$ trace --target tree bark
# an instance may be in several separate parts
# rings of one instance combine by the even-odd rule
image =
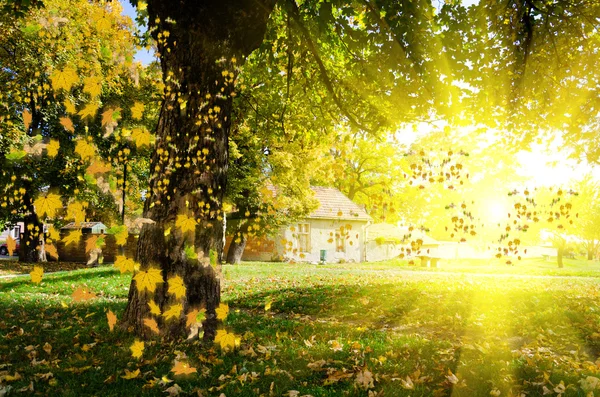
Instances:
[[[215,311],[220,302],[220,265],[224,243],[224,217],[222,203],[225,191],[228,159],[228,139],[234,84],[238,68],[246,56],[261,44],[269,16],[274,6],[274,0],[193,1],[183,0],[175,5],[168,1],[150,0],[147,7],[152,31],[159,50],[165,90],[156,132],[156,144],[151,160],[151,176],[149,182],[149,193],[144,204],[144,218],[150,218],[155,223],[143,225],[139,239],[136,256],[142,271],[152,268],[161,268],[162,282],[153,293],[137,291],[135,279],[131,283],[128,303],[121,325],[131,328],[140,336],[150,337],[150,329],[143,324],[144,318],[155,318],[163,336],[174,339],[187,335],[186,314],[195,309],[205,308],[207,317],[203,324],[205,341],[214,339],[217,323]],[[181,304],[183,309],[177,319],[167,321],[161,316],[152,316],[148,303],[152,299],[164,312],[174,305]],[[186,291],[184,298],[177,299],[168,292],[168,279],[178,275],[184,280]],[[186,232],[177,223],[178,216],[193,218],[196,223],[195,230]],[[198,257],[188,255],[191,247]]]

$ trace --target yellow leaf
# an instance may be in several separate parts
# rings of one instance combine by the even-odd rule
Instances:
[[[43,268],[39,266],[35,266],[34,269],[30,274],[32,282],[38,284],[42,281],[43,273],[44,273]]]
[[[67,235],[62,238],[62,241],[67,245],[74,243],[78,243],[82,237],[82,233],[80,229],[79,230],[75,230],[71,232]]]
[[[90,236],[86,239],[86,243],[85,252],[88,253],[93,250],[97,248],[101,248],[105,244],[103,240],[104,236],[105,235],[101,235],[95,234]]]
[[[192,326],[192,325],[202,321],[205,317],[205,309],[196,309],[187,313],[186,318],[187,318],[186,323],[186,327],[188,327]]]
[[[83,92],[86,93],[90,94],[91,97],[94,98],[100,95],[102,90],[102,83],[101,79],[95,76],[90,76],[85,78],[84,77],[83,83],[84,81],[84,85]]]
[[[55,246],[52,244],[45,244],[45,250],[47,254],[56,259],[58,259],[58,252],[56,246]]]
[[[132,118],[137,120],[141,119],[144,111],[144,106],[143,104],[139,102],[135,102],[134,104],[135,105],[131,107]]]
[[[150,147],[151,140],[151,136],[150,132],[149,132],[144,129],[138,128],[134,128],[131,133],[131,140],[135,143],[138,148],[145,145]]]
[[[177,299],[181,298],[185,296],[186,294],[186,289],[184,281],[180,276],[172,276],[168,281],[168,293],[174,294]]]
[[[215,342],[218,343],[223,350],[233,350],[239,344],[239,340],[234,333],[229,333],[224,330],[217,330],[217,336],[215,336]]]
[[[151,329],[154,333],[159,334],[159,329],[156,320],[152,318],[145,318],[143,321],[144,325],[145,325]]]
[[[174,374],[175,375],[185,375],[197,372],[196,368],[192,367],[189,366],[189,364],[180,362],[175,360],[175,364],[171,370]]]
[[[114,266],[120,270],[121,274],[125,273],[126,272],[133,272],[135,267],[135,263],[134,260],[122,255],[120,255],[115,258]]]
[[[69,114],[76,114],[77,112],[75,104],[69,100],[64,101],[65,111]]]
[[[84,139],[82,139],[77,142],[75,149],[75,153],[77,153],[83,160],[94,157],[95,152],[95,147]]]
[[[176,223],[176,227],[180,228],[183,233],[187,232],[188,231],[195,231],[195,228],[197,224],[195,219],[186,215],[177,215]]]
[[[72,87],[78,80],[78,75],[76,70],[69,67],[67,67],[62,70],[56,70],[51,74],[50,79],[52,83],[54,90],[58,90],[63,89],[68,92]]]
[[[51,139],[49,143],[48,143],[46,147],[47,153],[49,157],[55,157],[58,153],[58,152],[60,145],[58,141],[54,139]]]
[[[75,131],[74,126],[72,120],[68,117],[61,117],[60,120],[60,124],[68,131],[73,132]]]
[[[118,107],[114,108],[110,107],[112,108],[107,108],[102,114],[102,126],[115,122],[120,118],[120,114],[121,108]]]
[[[163,282],[161,270],[157,268],[150,268],[146,271],[140,271],[132,278],[136,281],[136,285],[139,292],[144,292],[142,291],[147,290],[150,292],[154,292],[157,284]]]
[[[6,240],[6,243],[9,256],[12,256],[16,248],[16,241],[13,237],[9,235]]]
[[[163,313],[163,317],[167,320],[172,319],[178,319],[180,315],[183,310],[183,308],[182,304],[174,304],[170,306],[168,310],[167,310]]]
[[[121,378],[126,379],[133,379],[139,377],[140,373],[140,369],[136,369],[135,371],[130,371],[127,369],[125,369],[125,375],[123,376],[121,376]],[[143,348],[142,349],[143,351]]]
[[[108,324],[110,331],[113,331],[115,323],[117,322],[117,318],[115,314],[110,310],[107,313],[107,318]]]
[[[135,340],[133,344],[129,347],[132,352],[132,356],[135,358],[141,358],[144,350],[144,343],[143,341]]]
[[[75,201],[67,205],[67,215],[66,219],[73,219],[75,223],[80,223],[85,221],[85,214],[87,203],[83,203],[78,201]]]
[[[79,287],[71,295],[74,301],[78,302],[79,301],[84,301],[96,298],[97,296],[95,293],[87,289],[88,288]]]
[[[60,239],[60,235],[58,230],[53,227],[55,226],[51,225],[48,228],[48,236],[51,240],[56,241]]]
[[[78,116],[79,115],[83,118],[94,118],[98,110],[98,105],[95,103],[88,103],[85,107],[78,112]]]
[[[28,131],[31,123],[32,121],[32,115],[30,111],[26,110],[24,110],[22,114],[24,124],[25,128],[25,131]]]
[[[57,210],[62,209],[62,203],[61,198],[58,194],[49,193],[45,196],[42,196],[35,200],[34,203],[38,216],[42,216],[45,215],[49,218],[54,218],[56,214]]]
[[[115,234],[116,244],[119,245],[125,245],[127,242],[129,234],[127,229],[123,229],[116,233]]]
[[[264,309],[266,311],[270,311],[271,309],[272,303],[272,299],[270,298],[266,301]]]
[[[215,309],[218,321],[219,320],[225,320],[228,315],[229,311],[229,309],[228,304],[225,304],[221,303],[218,308]]]
[[[161,315],[161,311],[159,306],[153,301],[155,300],[150,300],[148,303],[148,304],[150,308],[150,313],[156,315]]]

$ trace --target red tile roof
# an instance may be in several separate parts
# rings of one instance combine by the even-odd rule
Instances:
[[[319,208],[309,215],[308,218],[313,219],[332,219],[353,220],[372,221],[372,219],[365,211],[337,189],[336,188],[318,187],[312,187],[316,198],[320,204]]]

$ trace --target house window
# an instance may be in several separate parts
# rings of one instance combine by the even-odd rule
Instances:
[[[336,252],[340,252],[344,253],[345,251],[345,236],[343,235],[339,232],[337,232],[336,235]]]
[[[310,224],[298,224],[298,248],[300,252],[310,252]]]

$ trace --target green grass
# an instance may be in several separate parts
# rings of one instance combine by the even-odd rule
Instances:
[[[45,275],[41,285],[32,285],[28,276],[0,280],[0,380],[0,392],[9,385],[16,396],[32,391],[18,392],[33,383],[34,393],[41,395],[94,396],[167,395],[163,391],[175,383],[188,395],[220,396],[289,395],[289,390],[297,390],[299,395],[328,396],[367,396],[370,390],[388,396],[455,396],[524,395],[529,396],[556,395],[564,384],[565,396],[586,396],[579,382],[589,376],[600,377],[600,287],[597,278],[495,276],[449,273],[458,269],[443,264],[441,269],[417,272],[400,263],[328,265],[250,264],[224,267],[222,286],[224,299],[232,309],[224,327],[242,336],[241,347],[233,353],[223,354],[218,347],[193,342],[174,345],[156,340],[147,342],[142,361],[132,358],[129,349],[135,338],[129,332],[108,330],[105,313],[109,308],[120,317],[124,309],[131,275],[121,275],[108,267]],[[199,373],[185,377],[174,377],[170,370],[176,357],[184,354]],[[80,285],[98,292],[98,298],[87,302],[73,302],[69,295]],[[139,379],[123,379],[124,369],[141,370]],[[362,388],[359,381],[366,371],[373,376],[373,384]],[[165,376],[175,381],[161,386],[157,381]],[[531,274],[548,275],[541,265]],[[7,381],[5,377],[19,372],[20,379]],[[264,312],[265,301],[272,301],[272,311]],[[49,354],[43,349],[46,343],[53,347]],[[462,264],[468,270],[476,264]],[[581,263],[581,275],[588,272]]]

